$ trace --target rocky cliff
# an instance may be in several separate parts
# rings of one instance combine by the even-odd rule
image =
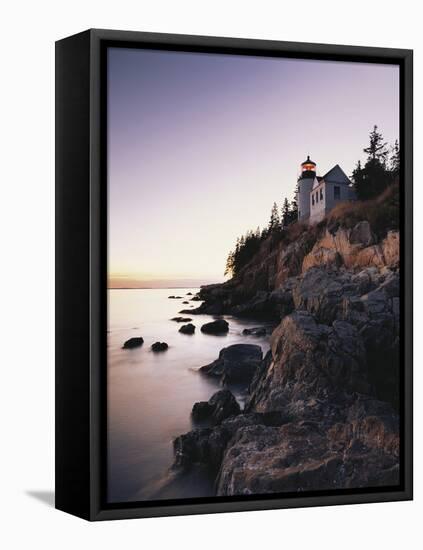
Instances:
[[[399,264],[400,260],[399,233],[389,229],[381,236],[377,237],[368,221],[363,220],[348,228],[341,225],[302,228],[293,242],[274,242],[270,237],[249,264],[234,278],[226,284],[203,287],[199,295],[205,302],[196,310],[201,313],[243,315],[273,319],[277,325],[271,336],[271,350],[262,361],[255,364],[249,386],[249,395],[243,412],[223,419],[216,425],[196,429],[175,439],[175,466],[187,468],[199,463],[208,466],[216,475],[216,494],[226,495],[385,486],[399,484],[399,331],[400,299]]]

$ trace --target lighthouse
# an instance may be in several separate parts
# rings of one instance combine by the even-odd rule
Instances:
[[[298,221],[305,221],[309,219],[310,215],[310,195],[316,176],[316,163],[311,160],[308,155],[307,158],[301,165],[301,173],[298,179],[297,195],[298,211]]]

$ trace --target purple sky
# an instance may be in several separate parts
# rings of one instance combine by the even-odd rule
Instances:
[[[399,70],[397,66],[356,63],[317,61],[111,48],[109,52],[108,112],[109,238],[109,274],[112,286],[189,286],[222,280],[226,258],[236,239],[248,229],[266,226],[274,200],[281,204],[285,195],[291,200],[301,162],[309,154],[317,164],[318,174],[323,174],[337,162],[349,176],[358,158],[366,158],[362,150],[367,143],[369,132],[376,123],[389,143],[399,137]]]

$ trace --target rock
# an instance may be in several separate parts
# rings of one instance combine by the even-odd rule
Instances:
[[[142,337],[133,337],[124,342],[124,343],[122,347],[124,349],[131,349],[139,347],[143,345],[144,341]]]
[[[265,412],[279,410],[291,415],[292,411],[301,416],[303,409],[305,414],[314,414],[315,408],[306,406],[311,401],[322,400],[327,401],[345,393],[355,391],[363,393],[369,389],[365,369],[365,351],[363,342],[357,329],[351,324],[344,321],[335,321],[331,327],[318,323],[310,313],[303,311],[297,311],[284,319],[271,335],[272,360],[268,368],[264,370],[252,389],[250,397],[246,404],[246,411]]]
[[[292,292],[293,300],[296,310],[306,310],[315,315],[316,319],[320,322],[329,324],[341,315],[343,301],[345,297],[354,295],[358,293],[358,285],[351,281],[351,273],[347,272],[341,272],[320,267],[313,267],[304,273],[299,279]]]
[[[214,424],[220,423],[225,419],[240,413],[240,407],[232,393],[228,390],[220,390],[213,395],[208,402],[198,402],[194,404],[192,411],[192,419],[196,422],[200,422],[209,421]]]
[[[159,342],[158,340],[157,342],[153,343],[151,347],[151,350],[154,352],[159,352],[166,351],[168,348],[168,344],[164,342]]]
[[[266,328],[264,327],[255,327],[251,328],[245,328],[242,332],[243,336],[244,335],[263,336],[266,335]]]
[[[385,486],[399,483],[398,443],[397,428],[391,422],[394,418],[391,411],[388,419],[380,418],[371,422],[368,416],[361,422],[356,417],[352,423],[348,419],[327,429],[317,421],[293,422],[277,427],[258,425],[247,426],[238,429],[225,450],[217,479],[217,495],[224,496],[281,492],[295,492],[368,487],[373,486]]]
[[[183,301],[182,304],[189,304],[189,302],[187,301]]]
[[[182,322],[186,323],[192,321],[192,318],[183,317],[179,316],[180,317],[175,317],[170,320],[177,322],[178,323],[182,323]]]
[[[248,344],[235,344],[221,350],[217,359],[208,365],[204,366],[198,370],[203,374],[221,379],[222,384],[240,383],[249,384],[260,365],[262,360],[262,351],[260,346]]]
[[[187,292],[186,295],[189,296],[187,295],[191,296],[193,294],[191,292]]]
[[[349,237],[349,242],[352,244],[361,244],[365,246],[373,245],[376,241],[375,237],[371,230],[370,225],[368,221],[362,221],[357,223],[351,231]]]
[[[183,334],[190,334],[188,335],[194,334],[195,330],[195,326],[193,324],[189,323],[190,324],[183,325],[179,328],[179,332]]]
[[[230,432],[219,426],[212,428],[205,428],[193,430],[185,434],[179,436],[173,441],[174,459],[174,467],[179,468],[189,468],[195,465],[200,464],[207,466],[213,472],[217,473],[220,466],[227,443],[230,437]]]
[[[198,428],[175,438],[173,445],[175,458],[174,463],[174,467],[183,467],[188,468],[196,464],[200,464],[217,473],[221,465],[224,453],[228,443],[236,432],[241,428],[247,426],[262,424],[270,426],[283,424],[285,420],[279,415],[243,414],[241,413],[226,419],[220,424],[212,428]]]
[[[201,332],[205,333],[206,334],[211,334],[215,335],[227,333],[229,330],[229,326],[228,322],[222,319],[219,319],[205,324],[201,326]]]
[[[249,384],[244,411],[221,420],[213,419],[213,409],[208,401],[195,404],[192,417],[212,424],[206,429],[194,430],[177,438],[174,443],[176,465],[191,466],[198,463],[213,471],[218,496],[380,487],[399,484],[400,445],[398,416],[400,391],[400,321],[399,232],[391,231],[380,241],[381,229],[375,234],[366,219],[349,229],[329,220],[308,228],[295,227],[296,241],[287,242],[282,235],[265,239],[253,259],[232,279],[221,285],[209,285],[201,288],[199,297],[203,302],[193,313],[232,314],[275,319],[278,323],[271,336],[271,350],[263,358],[260,347],[238,344],[222,349],[218,359],[200,369],[201,373],[219,379],[222,384]],[[264,327],[252,327],[243,331],[247,336]]]

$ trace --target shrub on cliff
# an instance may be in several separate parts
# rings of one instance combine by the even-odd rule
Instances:
[[[389,230],[394,230],[399,228],[399,204],[400,200],[399,187],[399,183],[397,179],[395,182],[385,189],[385,191],[376,198],[364,201],[346,202],[338,204],[329,214],[327,218],[327,226],[329,230],[341,226],[348,228],[354,227],[358,222],[366,220],[370,223],[373,232],[380,238],[384,237]]]

